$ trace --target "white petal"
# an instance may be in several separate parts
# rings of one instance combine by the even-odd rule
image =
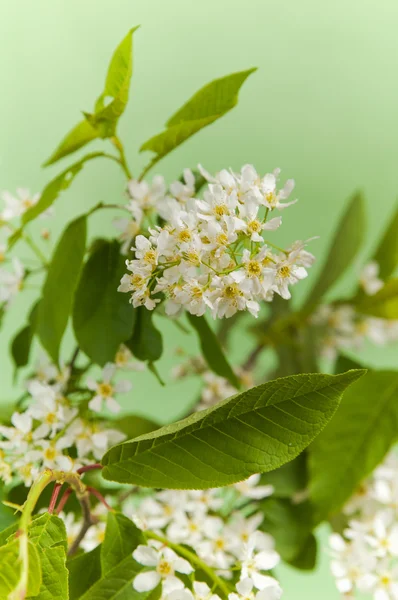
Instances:
[[[139,545],[134,551],[132,557],[139,563],[145,566],[157,566],[158,562],[158,554],[155,549],[149,546],[143,545]]]
[[[149,571],[138,574],[135,578],[133,582],[133,587],[136,591],[141,592],[145,592],[153,590],[159,583],[161,578],[159,574],[155,571]]]

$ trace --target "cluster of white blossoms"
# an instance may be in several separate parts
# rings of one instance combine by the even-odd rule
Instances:
[[[346,528],[342,534],[334,533],[330,536],[330,545],[332,558],[331,567],[338,589],[344,598],[354,598],[356,591],[371,594],[374,600],[398,600],[398,456],[393,450],[351,499],[343,509],[349,520]]]
[[[241,598],[256,598],[260,600],[276,600],[281,597],[282,591],[278,581],[268,573],[279,563],[280,558],[274,547],[274,541],[271,535],[258,531],[264,516],[255,510],[255,502],[272,494],[272,486],[259,485],[260,475],[254,475],[247,480],[225,490],[181,491],[166,490],[147,495],[132,509],[128,502],[124,510],[143,531],[153,531],[158,539],[149,539],[148,545],[141,545],[132,553],[135,560],[146,567],[133,581],[133,587],[140,592],[147,592],[162,584],[162,597],[171,600],[192,600],[196,598],[218,598],[203,581],[194,581],[192,590],[186,588],[180,574],[191,575],[198,566],[179,556],[175,544],[191,548],[202,562],[213,569],[231,591],[230,600]],[[251,507],[250,516],[245,516],[241,506]],[[174,549],[167,546],[166,539],[170,542]],[[234,585],[236,581],[236,591],[232,592]]]
[[[127,348],[122,345],[115,358],[115,363],[106,365],[99,380],[88,377],[84,388],[80,388],[79,394],[84,393],[88,400],[88,409],[83,416],[76,407],[72,397],[68,396],[67,389],[71,373],[68,367],[60,371],[52,364],[38,364],[35,374],[27,383],[27,396],[24,400],[25,411],[13,413],[10,426],[0,425],[0,479],[9,484],[15,477],[29,487],[44,467],[70,472],[94,461],[98,461],[109,448],[123,440],[125,436],[119,431],[105,425],[95,414],[106,408],[112,412],[118,412],[120,408],[115,396],[131,389],[130,381],[113,381],[118,369],[142,369],[141,365],[133,362],[131,354]]]
[[[260,178],[252,165],[245,165],[240,173],[224,170],[213,177],[201,168],[202,175],[209,182],[201,200],[195,197],[195,178],[189,171],[185,171],[185,183],[175,182],[167,195],[163,180],[157,176],[150,187],[146,182],[130,181],[129,188],[131,196],[130,207],[135,227],[130,223],[130,234],[125,229],[125,243],[134,238],[134,259],[125,261],[129,273],[124,275],[118,290],[131,294],[131,302],[135,307],[143,305],[151,311],[164,297],[166,314],[177,315],[182,309],[200,317],[208,310],[214,318],[230,317],[238,311],[248,310],[254,316],[258,315],[261,301],[271,301],[275,293],[288,300],[291,296],[289,287],[307,276],[307,269],[314,261],[314,256],[305,250],[305,242],[296,242],[285,250],[264,239],[265,232],[272,232],[281,225],[281,216],[268,218],[276,210],[281,210],[296,202],[284,202],[293,190],[294,181],[289,179],[282,188],[278,188],[279,169]],[[153,218],[146,235],[139,234],[145,215],[153,215],[155,209],[158,220]]]
[[[349,349],[359,350],[367,339],[378,345],[383,345],[398,340],[398,320],[378,318],[364,315],[358,312],[352,304],[322,305],[312,317],[312,323],[320,328],[320,345],[322,355],[326,358],[334,360],[340,350]],[[360,276],[360,284],[367,295],[375,295],[385,284],[378,278],[379,266],[376,261],[372,261],[365,266]]]

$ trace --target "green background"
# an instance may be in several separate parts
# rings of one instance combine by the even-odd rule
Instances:
[[[371,248],[395,203],[398,186],[397,158],[398,54],[398,4],[393,0],[335,0],[331,4],[312,0],[34,0],[4,0],[0,4],[0,123],[0,187],[12,191],[19,185],[37,191],[62,168],[60,164],[42,171],[40,167],[69,128],[79,120],[81,110],[90,110],[102,87],[106,68],[113,49],[131,26],[143,25],[134,36],[134,73],[130,104],[119,129],[135,174],[149,158],[136,154],[141,142],[161,130],[168,117],[205,82],[231,72],[256,66],[260,68],[244,85],[238,107],[214,126],[206,129],[166,158],[158,168],[170,182],[178,177],[184,166],[193,167],[200,161],[209,171],[251,163],[262,173],[281,166],[283,176],[296,178],[298,205],[285,212],[281,243],[319,235],[321,240],[313,242],[312,251],[321,259],[337,219],[349,195],[359,187],[366,193],[369,222],[367,250]],[[100,201],[119,202],[123,189],[123,178],[114,165],[103,162],[89,165],[59,201],[51,228],[54,241],[71,216]],[[182,406],[191,403],[196,393],[196,382],[171,383],[163,390],[147,373],[134,375],[135,388],[125,408],[163,420],[179,416]],[[307,577],[285,568],[281,573],[286,600],[318,599],[321,591],[323,600],[339,598],[328,572],[326,550],[322,551],[319,572]],[[20,391],[13,386],[8,344],[13,331],[23,324],[24,315],[38,290],[31,289],[18,299],[8,314],[0,338],[1,389],[4,401],[16,397]],[[166,338],[166,355],[159,368],[167,380],[170,367],[177,362],[174,353],[177,344],[196,352],[194,338],[181,335],[170,323],[162,323]],[[372,365],[396,366],[396,348],[381,351],[366,347],[361,356]],[[112,225],[109,217],[96,218],[91,230],[111,234]],[[243,336],[237,340],[241,354],[251,342]],[[349,286],[349,274],[338,287],[344,292]],[[306,291],[303,283],[298,295]]]

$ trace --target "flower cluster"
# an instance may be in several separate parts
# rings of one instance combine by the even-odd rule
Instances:
[[[398,457],[394,451],[386,457],[381,466],[377,468],[369,480],[365,481],[358,491],[345,506],[344,511],[349,521],[342,535],[334,533],[329,537],[332,557],[331,568],[339,591],[347,598],[354,598],[355,592],[358,591],[372,594],[374,600],[396,600],[398,596]]]
[[[185,588],[179,574],[190,575],[201,561],[216,571],[222,581],[229,582],[227,588],[236,585],[236,592],[231,592],[229,600],[237,600],[242,597],[263,600],[275,600],[281,597],[282,591],[276,579],[267,573],[279,563],[279,556],[275,550],[273,538],[259,530],[263,518],[262,514],[255,512],[246,517],[236,509],[249,506],[248,502],[270,496],[273,487],[259,485],[260,475],[254,475],[246,481],[225,490],[185,491],[161,491],[143,498],[139,505],[132,510],[135,523],[144,531],[151,530],[155,533],[147,545],[141,545],[132,553],[135,560],[147,568],[134,578],[133,587],[140,592],[147,592],[162,584],[163,597],[173,600],[190,600],[194,598],[210,598],[212,593],[203,581],[194,581],[193,590]],[[195,565],[179,555],[174,549],[181,545],[192,548],[199,560]],[[225,517],[227,504],[235,508]],[[124,511],[131,513],[131,506],[127,504]],[[172,548],[167,545],[167,541],[171,544]],[[250,507],[255,510],[255,504]]]
[[[132,197],[130,208],[137,224],[141,222],[144,215],[155,207],[163,223],[149,227],[148,236],[136,235],[133,250],[134,258],[125,262],[130,273],[123,276],[118,291],[131,293],[131,301],[134,306],[143,305],[152,311],[163,296],[166,300],[165,310],[168,315],[176,315],[183,310],[199,316],[209,310],[214,318],[230,317],[238,311],[248,310],[254,316],[258,315],[261,301],[271,301],[275,293],[286,299],[290,298],[289,286],[308,276],[306,268],[312,265],[314,258],[305,248],[305,243],[297,242],[285,250],[264,239],[264,232],[276,230],[281,224],[281,216],[267,219],[273,211],[284,209],[296,201],[284,203],[294,188],[294,180],[288,180],[282,189],[278,189],[279,169],[260,178],[252,165],[245,165],[239,174],[223,170],[214,178],[202,169],[202,174],[209,182],[201,199],[195,198],[195,187],[190,172],[185,172],[185,184],[174,185],[171,190],[175,195],[165,195],[164,185],[156,177],[151,187],[141,182],[131,182],[129,187]]]
[[[131,355],[126,347],[122,346],[115,357],[115,364],[106,364],[99,382],[88,376],[85,388],[81,388],[79,394],[88,400],[88,410],[78,410],[71,394],[67,393],[71,372],[68,366],[60,371],[53,365],[39,363],[33,378],[28,380],[26,397],[27,407],[23,412],[14,412],[9,426],[0,425],[0,479],[9,484],[15,476],[27,486],[30,486],[41,470],[46,467],[67,471],[76,470],[87,463],[100,460],[108,448],[124,439],[124,435],[115,429],[104,425],[100,419],[94,419],[95,415],[105,407],[113,413],[121,409],[114,395],[129,391],[131,386],[130,381],[113,382],[117,369],[131,369],[142,368],[131,361]]]
[[[322,305],[312,317],[312,322],[320,331],[320,341],[321,353],[325,358],[334,359],[339,350],[350,349],[359,350],[366,340],[381,345],[398,340],[398,320],[378,318],[364,315],[355,310],[355,305],[342,303],[334,305]],[[366,295],[372,295],[378,292],[385,284],[378,278],[379,265],[373,261],[364,267],[360,277],[360,283]]]

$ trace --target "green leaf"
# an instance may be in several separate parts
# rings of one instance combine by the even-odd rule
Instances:
[[[352,199],[342,217],[339,223],[336,231],[329,248],[328,256],[312,289],[306,302],[306,307],[318,303],[322,298],[332,287],[343,274],[353,261],[363,241],[366,225],[365,208],[362,194],[357,193]]]
[[[101,137],[112,137],[115,133],[116,125],[119,118],[123,113],[127,104],[129,95],[129,89],[133,66],[132,52],[133,40],[133,33],[139,27],[134,27],[129,32],[116,49],[109,66],[105,84],[104,91],[97,100],[94,114],[85,114],[86,118],[92,126],[99,130]]]
[[[133,589],[132,583],[137,574],[142,570],[142,566],[135,562],[131,556],[127,556],[120,564],[115,567],[95,583],[79,600],[136,600],[146,598],[149,594],[140,594]]]
[[[132,337],[124,343],[129,348],[136,358],[142,361],[155,362],[160,358],[163,352],[163,343],[161,334],[157,328],[153,325],[153,311],[149,311],[145,307],[141,306],[136,309],[136,318],[135,325]]]
[[[269,498],[262,501],[259,508],[264,516],[264,519],[259,528],[272,535],[275,539],[276,549],[284,561],[290,563],[295,562],[301,555],[304,549],[309,545],[311,546],[310,538],[312,538],[313,516],[311,505],[307,502],[295,505],[288,499]],[[302,561],[300,568],[312,569],[315,565],[316,554],[312,556],[312,560]]]
[[[379,277],[384,281],[388,279],[394,272],[398,264],[398,206],[374,254],[373,258],[379,265]]]
[[[220,118],[235,106],[238,101],[238,95],[240,88],[249,75],[257,69],[253,68],[248,70],[235,73],[213,81],[202,88],[179,110],[170,118],[166,125],[167,129],[162,133],[151,138],[141,146],[140,152],[148,150],[154,152],[158,160],[170,152],[198,131]]]
[[[4,546],[0,547],[0,599],[6,600],[11,592],[17,587],[21,573],[21,564],[19,556],[19,544],[18,540],[13,540]],[[41,566],[37,550],[33,544],[29,541],[28,545],[29,569],[27,591],[28,597],[37,597],[41,588],[42,580]]]
[[[139,544],[145,544],[146,540],[141,531],[135,526],[133,522],[122,514],[109,512],[108,515],[105,536],[101,551],[101,556],[102,574],[105,575],[120,563],[123,559],[132,554]]]
[[[361,301],[357,305],[358,312],[369,315],[386,319],[398,319],[398,278],[396,279],[391,279],[374,295],[362,297]]]
[[[71,312],[75,290],[79,279],[80,272],[84,257],[86,242],[86,216],[82,216],[69,224],[62,235],[56,247],[49,267],[38,310],[37,333],[42,344],[54,362],[58,364],[60,344]],[[93,303],[97,300],[93,296]]]
[[[361,369],[368,368],[364,366],[366,365],[361,364],[357,361],[343,354],[339,354],[337,358],[334,370],[336,374],[342,373],[348,370],[357,369]]]
[[[125,415],[118,419],[112,419],[110,422],[110,426],[120,431],[126,435],[127,439],[131,439],[158,429],[160,425],[143,417],[135,415]]]
[[[364,371],[352,371],[342,375],[305,374],[288,377],[266,383],[221,402],[216,406],[193,414],[183,420],[114,447],[107,452],[102,461],[104,468],[101,473],[106,479],[152,487],[181,489],[186,488],[203,489],[228,485],[246,478],[253,474],[272,470],[293,459],[316,437],[333,415],[347,386],[363,375]]]
[[[82,271],[79,284],[75,296],[73,311],[73,325],[76,338],[80,347],[93,362],[102,366],[113,361],[121,343],[129,339],[132,335],[136,311],[128,301],[126,295],[117,291],[120,280],[125,271],[125,261],[120,252],[120,245],[115,241],[111,242],[103,240],[96,243],[92,252]]]
[[[307,571],[316,569],[317,563],[317,540],[314,534],[310,534],[307,539],[307,540],[300,550],[300,551],[295,558],[289,561],[290,565],[298,569]]]
[[[85,119],[79,123],[68,133],[48,160],[45,162],[43,166],[48,166],[56,162],[66,156],[76,151],[100,136],[100,132],[96,129]]]
[[[69,596],[70,600],[78,600],[93,584],[101,578],[101,563],[100,561],[101,545],[100,545],[90,552],[81,554],[67,562],[67,566],[69,573]]]
[[[310,495],[318,514],[318,521],[338,511],[354,492],[364,478],[370,474],[383,458],[397,437],[398,425],[398,373],[390,371],[370,371],[346,392],[340,408],[335,417],[309,449]]]
[[[187,313],[188,320],[196,331],[199,337],[202,354],[211,370],[218,375],[228,380],[233,387],[240,389],[240,383],[238,378],[229,364],[216,335],[209,325],[205,317],[198,317]]]

